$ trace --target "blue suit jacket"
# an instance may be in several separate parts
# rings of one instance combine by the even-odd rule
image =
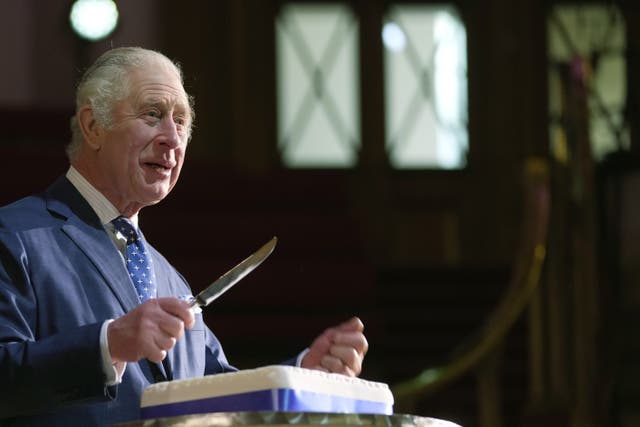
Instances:
[[[121,385],[105,388],[99,345],[99,331],[104,320],[121,316],[138,305],[138,300],[121,256],[93,210],[66,178],[61,177],[42,194],[28,197],[0,209],[0,426],[102,426],[138,418],[141,391],[157,379],[147,360],[128,364]],[[201,315],[196,315],[196,323],[167,355],[171,366],[167,376],[179,379],[235,370],[228,362],[217,339],[202,321]],[[154,248],[148,245],[154,260],[159,296],[177,296],[191,293],[186,281]]]

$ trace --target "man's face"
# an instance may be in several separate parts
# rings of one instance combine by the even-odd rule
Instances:
[[[158,203],[168,194],[177,182],[183,162],[186,149],[191,118],[187,96],[174,69],[164,62],[155,61],[150,64],[132,71],[130,77],[129,96],[115,105],[113,112],[113,126],[103,131],[100,137],[100,147],[97,153],[97,166],[95,186],[123,213],[135,213],[145,206]]]

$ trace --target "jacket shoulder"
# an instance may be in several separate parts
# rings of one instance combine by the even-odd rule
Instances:
[[[34,228],[39,228],[44,226],[51,225],[55,222],[46,207],[46,202],[44,194],[38,194],[23,198],[0,208],[0,230],[9,231],[22,231]]]

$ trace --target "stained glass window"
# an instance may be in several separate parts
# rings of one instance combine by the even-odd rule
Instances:
[[[278,94],[278,144],[283,162],[287,167],[350,167],[356,164],[361,144],[359,79],[358,22],[353,10],[344,4],[284,3],[276,21]],[[396,168],[461,168],[465,166],[468,146],[467,105],[466,31],[455,9],[449,6],[414,5],[391,5],[380,30],[384,47],[384,76],[385,114],[386,146],[390,164]]]
[[[278,110],[278,143],[283,163],[289,167],[324,167],[347,168],[356,164],[360,143],[360,130],[358,42],[358,23],[351,9],[347,5],[335,4],[288,3],[283,6],[276,23]]]
[[[549,100],[551,148],[556,157],[562,159],[567,150],[562,121],[562,74],[564,69],[581,64],[587,95],[589,137],[594,157],[599,160],[612,151],[628,149],[630,144],[629,129],[624,113],[626,102],[626,63],[625,59],[626,35],[624,17],[615,5],[599,4],[569,4],[556,6],[549,12],[547,28],[548,33],[549,77]]]
[[[390,163],[394,168],[431,168],[458,169],[465,167],[468,148],[467,56],[465,28],[455,9],[448,6],[422,5],[393,5],[387,13],[382,33],[385,49],[385,87],[386,145]]]

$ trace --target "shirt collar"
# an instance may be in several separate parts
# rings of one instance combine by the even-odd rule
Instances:
[[[98,190],[76,169],[71,165],[66,174],[66,177],[71,183],[85,199],[96,213],[103,225],[110,224],[112,220],[121,215],[114,205]],[[138,228],[138,214],[135,214],[133,217],[129,218],[135,227]]]

